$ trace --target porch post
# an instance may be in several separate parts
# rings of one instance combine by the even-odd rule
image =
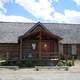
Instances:
[[[40,45],[39,54],[39,58],[41,61],[41,37],[42,35],[40,30],[40,37],[39,41]]]
[[[21,61],[22,58],[22,38],[20,38],[20,54],[19,57]]]

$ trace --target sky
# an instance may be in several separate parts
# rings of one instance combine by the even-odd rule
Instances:
[[[9,22],[43,22],[58,23],[63,23],[80,24],[80,0],[0,0],[0,21]]]

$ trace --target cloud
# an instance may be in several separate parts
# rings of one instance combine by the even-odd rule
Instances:
[[[62,14],[59,12],[55,12],[53,15],[53,16],[55,20],[56,21],[62,23],[62,22],[65,23],[73,23],[80,24],[80,12],[73,10],[66,10],[65,9],[64,14]]]
[[[80,0],[72,0],[78,5],[80,5]]]
[[[8,16],[2,15],[4,16],[0,16],[0,21],[7,22],[35,22],[32,20],[21,16],[17,16],[11,15],[13,16]]]
[[[52,0],[16,0],[16,4],[17,4],[21,6],[26,10],[29,12],[38,19],[40,18],[41,19],[48,20],[52,20],[54,18],[50,15],[55,11],[54,8],[53,6],[52,8]]]
[[[80,12],[79,11],[71,10],[65,10],[65,16],[66,22],[71,23],[79,23],[80,25]]]
[[[35,22],[33,20],[26,18],[22,16],[14,16],[16,15],[7,16],[0,11],[0,21],[7,22]]]
[[[29,12],[38,19],[39,19],[44,22],[51,22],[66,23],[80,23],[80,12],[79,12],[75,10],[64,10],[64,14],[61,13],[56,11],[54,8],[53,6],[52,8],[52,2],[55,1],[53,2],[57,2],[60,0],[16,0],[16,4],[17,4],[21,6],[27,11]],[[80,0],[74,0],[74,1],[78,2],[76,1],[80,2]]]
[[[64,15],[59,12],[55,12],[53,15],[53,19],[57,22],[62,23],[64,20]]]
[[[3,6],[7,3],[12,3],[14,1],[12,0],[0,0],[0,21],[11,22],[33,22],[33,20],[20,16],[10,15],[12,16],[6,16],[5,13],[7,13],[7,9]]]
[[[35,15],[36,21],[41,20],[41,22],[51,22],[66,23],[77,23],[75,24],[80,23],[80,12],[75,10],[64,10],[64,11],[63,15],[61,12],[57,12],[53,6],[52,8],[53,4],[52,6],[53,1],[56,2],[60,1],[58,0],[14,0],[17,2],[15,3],[23,7],[26,11],[30,12],[34,17]],[[13,0],[0,0],[0,21],[13,22],[34,22],[34,21],[26,17],[13,15],[8,16],[4,14],[7,12],[7,11],[5,7],[4,6],[6,3],[13,2]],[[80,2],[80,0],[75,0],[73,0],[77,2],[78,1]]]

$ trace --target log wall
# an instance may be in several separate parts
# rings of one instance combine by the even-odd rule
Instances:
[[[2,43],[4,44],[0,44],[0,55],[2,58],[9,59],[18,59],[19,57],[19,44],[12,44],[4,43],[6,44]]]

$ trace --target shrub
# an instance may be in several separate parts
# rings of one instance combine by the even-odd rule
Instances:
[[[67,66],[72,66],[72,61],[70,60],[67,61]]]
[[[65,58],[63,54],[60,54],[60,58],[61,60],[65,60]]]
[[[67,60],[60,60],[57,65],[58,66],[72,66],[72,61],[70,60],[65,61]]]
[[[19,66],[20,68],[23,67],[34,67],[36,63],[36,61],[30,60],[23,60],[13,61],[9,61],[7,60],[3,62],[0,62],[0,66]]]
[[[64,66],[63,62],[59,62],[58,61],[57,66]]]
[[[12,61],[6,60],[4,62],[0,62],[0,66],[16,66],[16,61]]]
[[[31,67],[35,67],[36,65],[40,66],[45,65],[43,61],[39,60],[31,60],[27,59],[29,60],[23,60],[11,61],[5,60],[7,61],[1,62],[0,61],[0,66],[19,66],[20,68]]]
[[[68,66],[66,66],[65,69],[67,72],[69,70]]]
[[[9,61],[4,61],[6,62],[0,62],[0,66],[9,66],[10,65]]]
[[[35,61],[31,60],[20,60],[16,62],[16,65],[20,67],[20,68],[25,67],[34,67],[35,65]]]

